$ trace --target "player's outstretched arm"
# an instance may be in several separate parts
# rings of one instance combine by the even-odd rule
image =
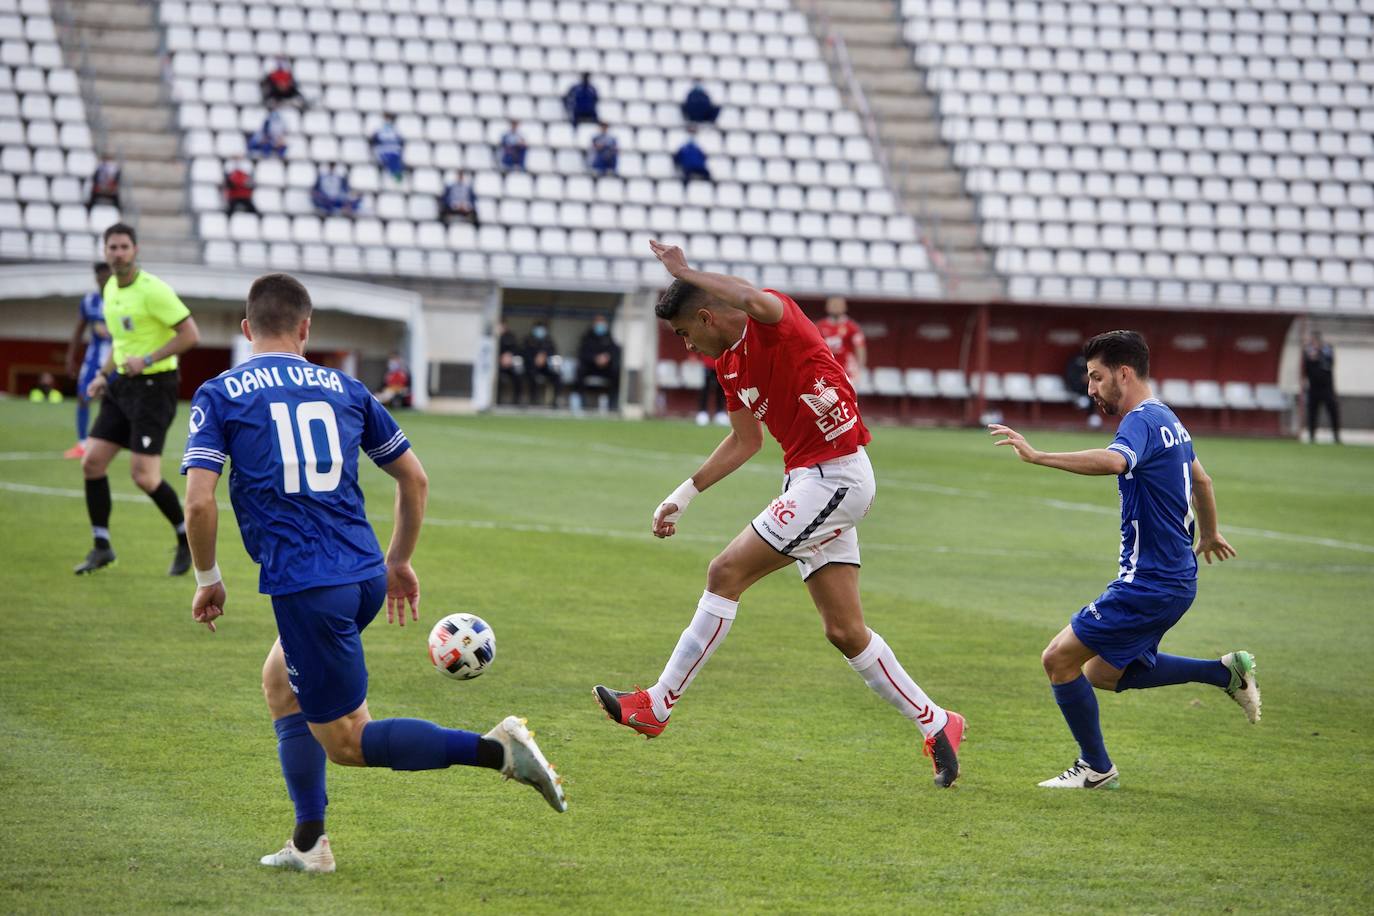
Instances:
[[[1218,527],[1218,520],[1213,483],[1198,460],[1194,457],[1191,467],[1193,502],[1198,524],[1198,540],[1195,546],[1195,554],[1202,556],[1210,566],[1214,558],[1220,562],[1236,556],[1236,552],[1220,533]]]
[[[412,620],[418,621],[418,609],[420,598],[418,578],[410,563],[419,538],[428,494],[428,478],[414,450],[406,450],[401,456],[381,468],[397,481],[394,524],[392,536],[386,555],[387,577],[387,620],[405,626],[405,605],[409,605]]]
[[[1033,448],[1023,435],[1011,428],[1001,424],[989,424],[990,435],[1004,437],[995,443],[996,446],[1011,446],[1021,460],[1033,464],[1055,468],[1087,476],[1120,475],[1128,469],[1128,462],[1125,456],[1111,449],[1093,449],[1074,452],[1058,453],[1043,452]]]
[[[702,290],[712,297],[744,312],[752,318],[767,324],[775,324],[782,319],[784,312],[782,302],[777,297],[759,290],[741,278],[692,269],[687,264],[684,253],[680,247],[664,245],[655,240],[650,240],[651,250],[672,276]]]
[[[683,483],[658,506],[653,516],[652,531],[657,538],[671,537],[676,532],[676,523],[693,498],[746,463],[762,446],[763,436],[759,423],[747,408],[729,413],[732,429],[693,476]]]
[[[218,508],[215,495],[220,473],[204,468],[193,467],[188,469],[185,508],[186,533],[192,557],[197,586],[192,605],[193,620],[206,625],[211,632],[217,631],[214,620],[222,615],[227,596],[216,560]]]

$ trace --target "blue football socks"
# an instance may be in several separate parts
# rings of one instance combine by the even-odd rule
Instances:
[[[1117,692],[1132,689],[1142,689],[1188,683],[1210,684],[1224,689],[1229,685],[1231,674],[1227,666],[1215,659],[1199,659],[1159,654],[1153,668],[1148,668],[1138,661],[1133,661],[1124,671],[1116,687]]]
[[[370,721],[363,729],[361,741],[364,759],[369,767],[387,767],[397,770],[429,770],[457,765],[479,766],[478,751],[481,736],[472,732],[443,728],[431,722],[415,719],[395,718]]]
[[[1064,684],[1051,684],[1057,704],[1080,748],[1080,756],[1092,769],[1100,773],[1106,773],[1112,768],[1100,728],[1098,703],[1092,686],[1086,676],[1080,674],[1079,678]]]
[[[278,737],[278,752],[289,795],[295,807],[297,823],[323,821],[327,804],[325,767],[326,761],[325,751],[311,733],[304,715],[300,712],[275,720],[273,724]]]

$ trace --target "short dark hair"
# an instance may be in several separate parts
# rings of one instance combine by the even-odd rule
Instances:
[[[106,261],[97,261],[93,263],[93,270],[95,273],[106,272],[111,272],[111,269]]]
[[[1149,350],[1144,337],[1139,332],[1128,330],[1113,330],[1096,335],[1086,342],[1083,349],[1085,360],[1097,360],[1110,369],[1116,369],[1124,365],[1132,368],[1139,378],[1149,378]]]
[[[710,300],[702,290],[680,279],[675,279],[671,285],[661,294],[655,307],[655,313],[658,318],[671,321],[677,318],[689,308],[706,306]]]
[[[272,336],[294,332],[301,320],[310,315],[313,306],[308,292],[301,282],[286,273],[273,273],[258,277],[251,286],[246,303],[246,316],[252,331],[256,334]]]
[[[117,222],[106,229],[103,235],[103,242],[107,244],[112,236],[122,234],[128,236],[132,244],[137,245],[137,238],[135,229],[131,226],[122,222]]]

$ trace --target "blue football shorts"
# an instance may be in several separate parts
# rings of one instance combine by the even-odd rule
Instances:
[[[366,698],[368,679],[360,634],[372,621],[381,608],[386,594],[386,576],[382,574],[360,582],[315,588],[271,598],[285,657],[290,684],[307,721],[319,724],[333,721],[356,710]]]
[[[1118,580],[1109,585],[1104,593],[1073,616],[1070,626],[1078,639],[1114,667],[1122,669],[1137,660],[1150,669],[1154,667],[1160,641],[1164,635],[1188,610],[1196,595],[1195,587],[1188,591],[1166,590],[1138,582],[1124,583]]]

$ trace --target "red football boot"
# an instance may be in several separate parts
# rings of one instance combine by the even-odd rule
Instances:
[[[598,702],[611,720],[628,727],[649,738],[654,738],[661,734],[668,724],[668,719],[659,720],[653,712],[651,699],[646,691],[638,688],[632,691],[617,691],[598,684],[594,689],[594,694]]]
[[[966,727],[965,719],[959,714],[947,709],[948,722],[940,732],[925,739],[923,751],[924,755],[932,759],[934,770],[934,782],[937,787],[950,787],[959,775],[958,752]]]

